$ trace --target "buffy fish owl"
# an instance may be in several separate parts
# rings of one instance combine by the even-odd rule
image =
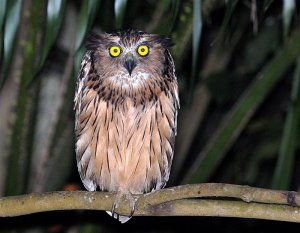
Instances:
[[[130,217],[120,216],[115,212],[124,196],[129,202],[133,214],[135,206],[135,200],[132,194],[139,194],[146,193],[163,188],[168,180],[174,151],[174,143],[177,127],[177,113],[179,108],[178,89],[173,60],[168,48],[173,44],[171,39],[161,35],[151,34],[130,29],[101,34],[92,34],[87,38],[86,52],[82,61],[77,81],[77,87],[74,101],[76,114],[75,126],[76,142],[76,155],[78,168],[81,179],[86,189],[92,191],[98,189],[117,193],[116,199],[112,207],[111,215],[123,222],[127,221]]]

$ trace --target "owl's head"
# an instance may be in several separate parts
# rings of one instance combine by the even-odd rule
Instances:
[[[94,52],[94,62],[97,73],[106,77],[120,77],[123,79],[131,79],[142,75],[146,76],[150,74],[162,76],[165,71],[168,58],[168,48],[173,45],[172,40],[162,35],[151,34],[130,29],[128,30],[119,30],[111,33],[97,34],[93,33],[88,36],[86,49]]]

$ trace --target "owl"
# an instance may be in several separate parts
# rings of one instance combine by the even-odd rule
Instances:
[[[179,107],[178,89],[174,63],[168,48],[173,45],[172,40],[162,35],[150,34],[135,30],[130,29],[115,31],[111,33],[91,34],[87,39],[86,52],[82,61],[77,81],[77,86],[74,100],[76,115],[75,123],[76,145],[76,155],[78,170],[83,184],[87,190],[94,191],[98,188],[104,191],[116,192],[116,197],[110,214],[122,222],[126,222],[134,214],[135,204],[134,194],[139,194],[151,192],[163,188],[168,181],[174,152],[174,143],[177,127],[177,115]],[[119,216],[116,211],[123,197],[129,201],[132,212],[130,216]]]

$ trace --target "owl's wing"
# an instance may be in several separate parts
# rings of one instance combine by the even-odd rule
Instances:
[[[86,149],[90,142],[92,136],[90,132],[86,132],[82,135],[85,130],[87,129],[85,124],[82,123],[82,119],[91,117],[91,112],[86,112],[87,101],[88,102],[93,98],[90,94],[87,84],[89,77],[93,68],[92,63],[92,52],[88,51],[84,56],[81,65],[77,79],[77,83],[74,100],[75,120],[76,147],[76,155],[78,168],[80,176],[84,185],[87,190],[91,191],[95,191],[97,186],[94,180],[90,175],[86,176],[87,169],[91,155]]]
[[[170,91],[172,96],[174,109],[173,113],[174,121],[173,129],[174,137],[174,141],[177,134],[177,118],[179,107],[180,109],[179,92],[178,87],[176,74],[175,71],[175,65],[172,57],[169,51],[170,50],[166,50],[166,68],[165,73],[166,71],[166,76],[171,78],[172,82],[171,81],[171,86]]]
[[[175,72],[175,65],[172,57],[168,49],[166,51],[166,64],[165,75],[175,81],[171,82],[172,84],[172,89],[170,90],[175,101],[174,102],[174,106],[176,110],[175,115],[176,120],[177,118],[177,111],[180,107],[179,97],[178,93],[179,93],[178,89],[176,73]],[[177,120],[176,123],[175,128],[177,128]]]
[[[172,132],[169,138],[168,139],[171,143],[171,151],[168,152],[170,156],[169,158],[168,156],[169,163],[168,170],[170,171],[173,158],[175,143],[175,138],[177,134],[177,121],[178,111],[180,107],[179,94],[178,88],[177,79],[175,71],[175,65],[172,57],[168,49],[167,48],[166,53],[165,76],[170,80],[169,83],[169,90],[170,94],[167,102],[165,100],[166,104],[169,100],[170,104],[168,105],[171,106],[170,111],[166,111],[166,116],[168,119],[172,119],[173,120],[168,120],[169,125]],[[167,175],[166,182],[169,178]],[[166,109],[168,108],[167,106]]]
[[[84,87],[84,85],[88,77],[88,75],[92,66],[91,51],[87,51],[89,52],[86,52],[81,63],[81,66],[77,77],[76,84],[76,88],[74,100],[74,109],[76,112],[76,120],[75,125],[76,129],[78,125],[78,121],[77,120],[80,113],[81,107],[82,97],[84,93],[83,91]]]
[[[151,129],[151,143],[153,148],[150,152],[151,166],[148,170],[147,177],[156,177],[155,174],[159,171],[158,179],[153,182],[154,184],[150,183],[150,185],[146,191],[153,191],[164,187],[169,178],[174,151],[175,139],[177,132],[177,116],[179,107],[178,88],[175,71],[175,68],[173,60],[168,50],[165,51],[165,61],[163,75],[161,85],[161,90],[164,90],[158,94],[157,105],[154,111],[154,120]],[[154,165],[158,163],[158,167]]]

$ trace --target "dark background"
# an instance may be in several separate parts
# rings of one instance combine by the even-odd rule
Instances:
[[[176,139],[176,147],[169,186],[189,183],[220,182],[246,185],[267,188],[299,191],[300,182],[299,151],[300,78],[299,35],[299,2],[289,0],[278,1],[268,0],[230,0],[226,1],[208,0],[153,0],[137,1],[85,0],[81,1],[69,0],[2,0],[0,5],[0,196],[5,196],[47,191],[83,189],[76,167],[74,147],[74,122],[73,101],[75,81],[84,49],[85,36],[89,31],[108,32],[118,28],[134,28],[171,37],[176,44],[171,50],[175,62],[180,91],[181,107],[178,120],[178,135]],[[299,224],[259,220],[210,217],[135,217],[123,226],[101,211],[56,211],[11,218],[0,218],[0,232],[151,232],[267,232],[294,231]]]

